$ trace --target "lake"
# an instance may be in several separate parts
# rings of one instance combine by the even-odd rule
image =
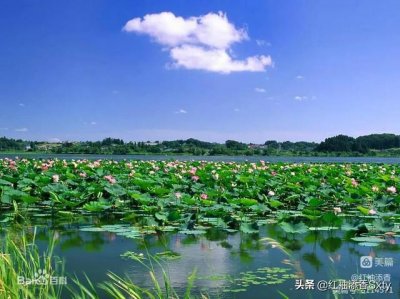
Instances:
[[[400,169],[397,159],[361,158],[327,158],[271,157],[281,162],[330,162],[326,164],[296,163],[282,165],[278,163],[224,163],[218,161],[257,161],[262,157],[197,157],[199,159],[218,159],[211,163],[164,161],[95,161],[91,159],[162,159],[162,156],[79,156],[69,155],[53,161],[21,160],[0,160],[0,237],[8,236],[20,243],[22,231],[32,239],[35,234],[37,244],[43,253],[52,238],[56,240],[54,255],[64,259],[70,287],[74,273],[84,283],[86,274],[95,285],[110,279],[106,276],[109,271],[121,276],[127,275],[134,283],[145,289],[155,288],[148,271],[152,269],[161,283],[163,272],[169,277],[172,286],[182,299],[192,272],[196,271],[193,294],[204,294],[211,298],[233,299],[290,298],[398,298],[400,294]],[[0,257],[0,271],[7,263],[3,253]],[[172,159],[190,160],[196,157],[171,156]],[[340,164],[331,162],[354,162],[371,164]],[[63,298],[70,298],[71,294],[64,288]],[[35,155],[30,157],[49,158],[55,155]],[[265,161],[275,162],[269,157],[263,157]],[[108,298],[104,293],[100,293],[100,298]]]
[[[174,252],[174,259],[165,259],[161,264],[170,277],[173,285],[179,293],[183,294],[187,282],[187,278],[193,270],[197,269],[196,293],[202,292],[211,298],[240,299],[282,298],[278,290],[290,298],[334,298],[331,291],[317,291],[317,283],[321,281],[327,282],[339,279],[350,281],[371,275],[390,281],[392,288],[385,294],[357,294],[352,298],[400,298],[400,265],[399,238],[388,239],[378,247],[363,247],[347,238],[345,232],[339,230],[321,231],[313,231],[303,234],[285,234],[274,224],[263,225],[258,234],[246,234],[239,232],[229,232],[218,229],[211,229],[202,235],[189,235],[170,232],[151,234],[135,239],[126,238],[112,232],[88,232],[81,229],[95,223],[111,225],[118,222],[109,218],[84,217],[77,221],[65,221],[38,214],[34,221],[39,245],[42,249],[46,248],[49,237],[55,235],[57,239],[55,254],[65,259],[67,273],[75,273],[82,279],[85,272],[94,284],[106,280],[107,270],[120,275],[127,275],[142,287],[152,287],[147,269],[136,261],[120,256],[127,252],[153,256],[166,252]],[[296,279],[311,279],[315,284],[315,290],[296,289]],[[360,263],[361,256],[369,257],[375,261],[382,260],[382,265],[373,264],[371,268],[363,268]],[[161,268],[154,264],[155,273],[161,280]],[[23,229],[33,235],[34,226],[28,225]],[[350,295],[340,295],[344,298],[350,298]],[[385,260],[394,263],[385,265]]]

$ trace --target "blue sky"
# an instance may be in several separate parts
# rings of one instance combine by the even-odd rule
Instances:
[[[320,141],[327,137],[342,133],[353,136],[385,132],[400,133],[400,66],[399,1],[357,1],[347,0],[325,1],[260,1],[256,0],[218,1],[170,1],[86,0],[53,1],[16,0],[0,2],[0,135],[32,140],[98,140],[108,136],[132,140],[170,140],[194,137],[203,140],[222,142],[229,139],[260,143],[271,139]]]

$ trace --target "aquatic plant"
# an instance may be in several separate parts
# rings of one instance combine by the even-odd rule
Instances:
[[[40,251],[36,243],[36,229],[29,236],[21,230],[19,234],[8,234],[3,238],[0,256],[0,298],[49,299],[58,299],[66,296],[78,299],[99,298],[99,290],[103,289],[109,298],[122,299],[120,298],[179,299],[199,298],[206,299],[206,295],[200,293],[198,297],[192,294],[196,277],[196,270],[189,275],[185,292],[182,297],[178,296],[171,282],[170,277],[160,262],[163,259],[177,258],[177,255],[171,252],[162,252],[154,256],[148,255],[147,259],[151,261],[148,265],[140,257],[130,254],[124,255],[141,263],[148,271],[153,287],[148,289],[140,287],[128,277],[122,277],[112,273],[108,273],[109,280],[95,286],[87,276],[85,281],[80,280],[76,277],[68,277],[64,270],[64,262],[58,257],[53,254],[56,238],[51,237],[47,247],[44,251]],[[162,273],[162,278],[158,279],[155,272],[160,269]]]
[[[119,214],[124,222],[132,225],[132,230],[141,234],[155,233],[167,229],[193,234],[202,233],[210,227],[218,227],[228,231],[237,230],[251,234],[257,233],[260,226],[275,219],[288,234],[303,233],[308,230],[339,229],[346,224],[345,217],[362,219],[367,233],[373,232],[368,224],[377,218],[397,224],[400,221],[400,167],[396,165],[362,164],[333,164],[277,163],[271,164],[266,162],[250,163],[191,161],[154,161],[72,160],[0,159],[0,208],[5,212],[0,217],[1,222],[12,221],[12,208],[16,205],[20,211],[39,207],[41,213],[55,216],[95,214],[102,215]],[[395,233],[399,232],[398,225],[389,232]]]
[[[0,258],[0,298],[24,298],[28,299],[45,298],[53,299],[60,298],[63,285],[56,283],[52,283],[51,279],[56,278],[59,283],[59,278],[63,278],[63,262],[53,255],[55,239],[51,238],[47,249],[41,255],[35,241],[36,232],[29,236],[23,233],[17,237],[9,234],[2,238]]]

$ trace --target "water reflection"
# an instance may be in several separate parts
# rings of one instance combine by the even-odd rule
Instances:
[[[116,219],[108,217],[103,219],[84,217],[73,219],[35,218],[36,238],[44,249],[51,235],[57,240],[55,254],[65,258],[67,271],[82,276],[83,271],[95,282],[105,281],[107,270],[122,275],[126,273],[139,285],[150,286],[150,280],[147,274],[149,271],[135,261],[120,257],[126,251],[155,255],[160,252],[171,251],[177,254],[177,259],[162,261],[164,270],[170,275],[171,281],[175,287],[182,290],[186,286],[188,275],[196,268],[199,279],[196,283],[199,289],[208,289],[207,293],[217,298],[265,298],[265,293],[270,298],[280,298],[277,290],[283,290],[288,297],[299,296],[294,287],[295,279],[289,275],[282,278],[279,273],[280,269],[286,273],[314,280],[349,279],[353,273],[386,273],[391,275],[395,294],[385,296],[385,298],[396,298],[399,291],[400,273],[399,269],[400,257],[399,238],[394,235],[385,235],[385,241],[380,246],[372,248],[360,246],[350,238],[355,234],[338,230],[324,231],[313,231],[303,234],[287,234],[276,225],[272,224],[262,227],[259,234],[230,233],[219,229],[210,229],[203,235],[190,235],[167,232],[158,232],[136,239],[128,239],[120,236],[113,232],[86,232],[78,230],[83,226],[90,224],[114,224]],[[374,269],[361,269],[359,263],[360,257],[366,255],[376,258],[394,258],[394,267]],[[33,225],[29,224],[4,227],[3,232],[17,236],[22,228],[32,237],[35,229]],[[226,293],[221,290],[232,290],[240,284],[246,291],[234,293]],[[161,279],[162,269],[155,267],[156,276]],[[310,298],[320,298],[319,292],[310,292]],[[368,298],[381,298],[371,294]],[[275,241],[268,242],[264,238],[270,238]],[[267,284],[267,280],[277,284]]]

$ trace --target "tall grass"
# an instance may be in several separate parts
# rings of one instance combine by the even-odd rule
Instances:
[[[67,278],[68,285],[47,283],[39,284],[35,282],[27,285],[21,283],[37,278],[37,275],[44,272],[53,277],[64,277],[64,262],[58,257],[53,255],[56,239],[52,237],[46,250],[41,253],[36,243],[36,228],[31,236],[27,235],[23,230],[17,234],[7,233],[4,237],[0,237],[0,299],[55,299],[64,298],[87,299],[97,299],[105,297],[99,294],[100,290],[108,298],[123,299],[127,298],[136,299],[189,299],[196,298],[207,299],[205,295],[194,296],[192,292],[196,277],[196,270],[189,276],[185,292],[180,298],[172,284],[170,277],[157,259],[149,255],[149,265],[137,258],[137,261],[147,268],[151,281],[152,288],[143,288],[134,283],[129,277],[121,277],[114,273],[108,273],[108,280],[95,286],[86,275],[86,281],[79,280],[76,276]],[[156,277],[156,268],[161,269],[162,279]]]
[[[24,286],[23,282],[34,279],[40,273],[45,273],[53,277],[61,275],[55,272],[63,272],[63,265],[62,261],[52,256],[55,242],[53,237],[49,243],[47,250],[40,255],[39,250],[35,242],[36,230],[31,240],[28,237],[24,232],[13,237],[9,234],[1,238],[2,242],[0,257],[0,298],[15,299],[13,298],[30,299],[47,298],[52,299],[61,297],[61,293],[62,285],[58,285],[49,283],[40,284],[34,283]]]
[[[192,299],[197,298],[204,299],[208,299],[209,297],[203,294],[199,294],[199,296],[193,295],[192,292],[196,278],[196,269],[189,275],[185,291],[183,296],[179,296],[173,286],[170,277],[158,259],[148,254],[148,260],[150,261],[148,264],[139,258],[131,257],[133,259],[143,265],[148,271],[152,287],[150,288],[143,288],[134,283],[130,277],[123,277],[111,272],[107,274],[109,280],[99,284],[99,289],[103,290],[107,295],[107,298],[122,299],[128,298],[135,299]],[[71,290],[74,299],[96,299],[100,298],[94,285],[93,285],[88,277],[86,277],[86,284],[83,284],[78,278],[72,279],[78,288],[74,290],[72,287]],[[156,268],[160,268],[162,275],[161,279],[157,278],[156,272]]]

